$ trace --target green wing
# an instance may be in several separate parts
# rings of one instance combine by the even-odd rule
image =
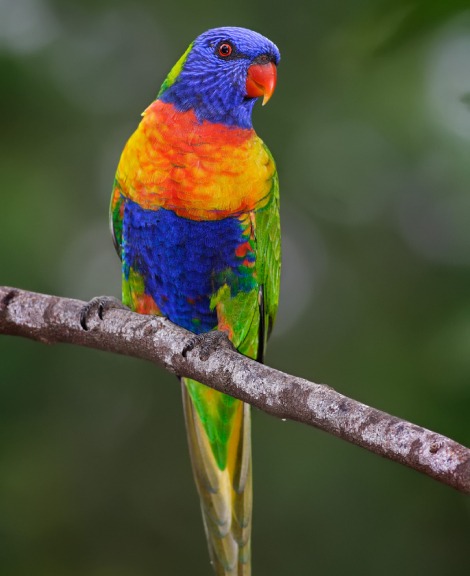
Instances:
[[[279,208],[279,184],[277,172],[274,173],[272,188],[272,198],[268,205],[256,213],[257,268],[257,273],[260,283],[260,320],[258,360],[263,361],[266,345],[274,324],[277,312],[280,291],[281,247],[280,217]]]
[[[122,193],[121,187],[116,177],[115,178],[109,211],[109,221],[110,229],[116,251],[120,258],[122,253],[122,236],[123,214],[125,202],[125,199]]]

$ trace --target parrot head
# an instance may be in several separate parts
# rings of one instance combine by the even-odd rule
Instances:
[[[263,97],[264,105],[272,95],[276,84],[277,67],[281,55],[276,45],[260,34],[244,28],[232,27],[223,27],[209,30],[197,37],[173,68],[163,84],[158,97],[165,102],[173,104],[178,111],[184,112],[192,109],[200,122],[207,121],[246,128],[251,128],[251,115],[254,104],[259,97]]]

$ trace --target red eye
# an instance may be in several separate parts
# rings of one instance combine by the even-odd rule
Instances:
[[[222,57],[227,57],[231,55],[233,50],[232,46],[228,43],[223,43],[219,46],[218,50],[218,54]]]

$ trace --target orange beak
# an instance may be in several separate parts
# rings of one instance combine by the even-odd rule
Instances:
[[[248,69],[246,84],[246,93],[248,97],[258,97],[263,96],[262,106],[268,102],[272,95],[276,86],[277,78],[277,70],[276,66],[272,61],[265,64],[252,64]]]

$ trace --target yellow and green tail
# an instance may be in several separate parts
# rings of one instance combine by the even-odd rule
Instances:
[[[201,503],[202,512],[211,560],[217,576],[251,576],[250,554],[252,495],[252,483],[250,406],[241,401],[211,389],[190,379],[182,379],[183,402],[188,440],[194,476]]]

